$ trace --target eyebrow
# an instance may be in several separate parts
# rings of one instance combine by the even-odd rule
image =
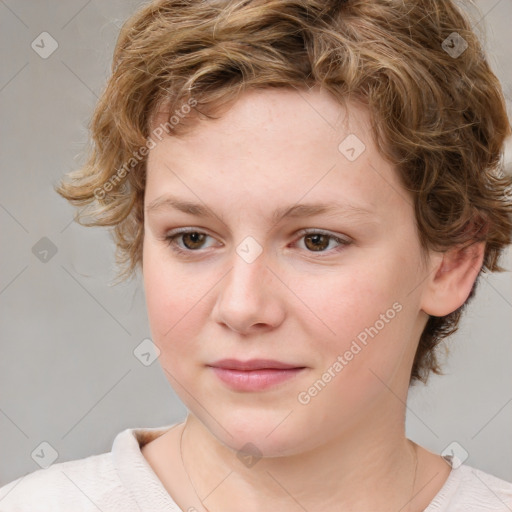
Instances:
[[[341,213],[355,215],[369,216],[375,213],[366,208],[346,203],[329,202],[327,203],[317,203],[297,204],[276,209],[273,213],[271,217],[272,222],[276,223],[285,218],[301,218],[323,214],[332,214]],[[166,195],[157,198],[147,205],[146,212],[150,212],[163,209],[175,209],[187,214],[193,215],[198,217],[209,218],[216,217],[211,210],[202,204],[189,201],[182,200],[174,196]]]

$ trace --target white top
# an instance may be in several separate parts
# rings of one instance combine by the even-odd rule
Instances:
[[[164,433],[176,424],[162,427],[125,429],[115,437],[111,452],[51,465],[46,469],[40,469],[19,478],[0,488],[0,512],[96,512],[100,510],[104,512],[183,512],[173,500],[141,452],[141,446]],[[465,465],[455,456],[445,456],[446,461],[453,467],[448,479],[424,512],[512,512],[512,484],[480,470]]]

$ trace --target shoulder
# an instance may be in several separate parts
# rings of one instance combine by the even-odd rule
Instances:
[[[85,512],[103,510],[135,510],[133,502],[125,493],[114,466],[111,452],[80,459],[54,464],[46,469],[41,469],[25,475],[0,488],[0,511],[5,512],[31,511],[36,512],[78,510]]]
[[[177,510],[169,496],[145,459],[141,452],[141,446],[158,437],[176,425],[172,424],[163,427],[143,428],[128,428],[117,434],[112,445],[112,451],[66,462],[55,463],[46,469],[41,469],[25,475],[0,488],[0,512],[64,512],[75,511],[86,512],[102,510],[107,511],[138,512],[140,508],[137,503],[143,503],[150,509],[155,509],[154,505],[164,503],[166,510]]]
[[[450,473],[448,480],[438,494],[424,512],[439,512],[443,511],[458,512],[497,512],[501,511],[508,512],[512,509],[512,484],[493,475],[467,465],[460,465]]]

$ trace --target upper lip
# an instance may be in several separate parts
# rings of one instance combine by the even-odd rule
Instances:
[[[234,359],[222,359],[208,365],[209,366],[234,370],[244,370],[275,369],[305,368],[304,367],[286,363],[280,361],[267,359],[253,359],[246,361],[242,361]]]

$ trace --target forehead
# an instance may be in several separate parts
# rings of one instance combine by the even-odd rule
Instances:
[[[363,105],[350,102],[342,105],[326,92],[322,90],[297,91],[285,89],[265,89],[245,92],[219,119],[199,120],[185,135],[164,137],[149,153],[146,202],[153,201],[166,190],[190,200],[218,198],[221,204],[250,207],[249,198],[255,198],[255,205],[275,208],[278,204],[298,202],[302,198],[309,201],[338,201],[368,209],[379,209],[390,203],[405,200],[397,192],[399,185],[395,171],[377,150],[373,139],[369,113]]]
[[[185,143],[193,139],[194,143],[223,142],[228,138],[234,142],[243,136],[245,146],[249,142],[245,136],[250,135],[255,144],[260,143],[265,137],[298,144],[306,140],[325,139],[326,134],[334,143],[339,137],[341,128],[352,129],[362,135],[369,126],[369,113],[366,107],[359,103],[343,100],[342,104],[324,89],[317,86],[310,89],[298,90],[290,88],[249,89],[239,96],[218,119],[199,119],[196,111],[185,103],[181,103],[182,113],[179,104],[173,106],[174,112],[161,110],[153,117],[151,127],[152,133],[167,122],[172,138],[179,142]],[[188,128],[183,134],[179,128],[184,125]]]

